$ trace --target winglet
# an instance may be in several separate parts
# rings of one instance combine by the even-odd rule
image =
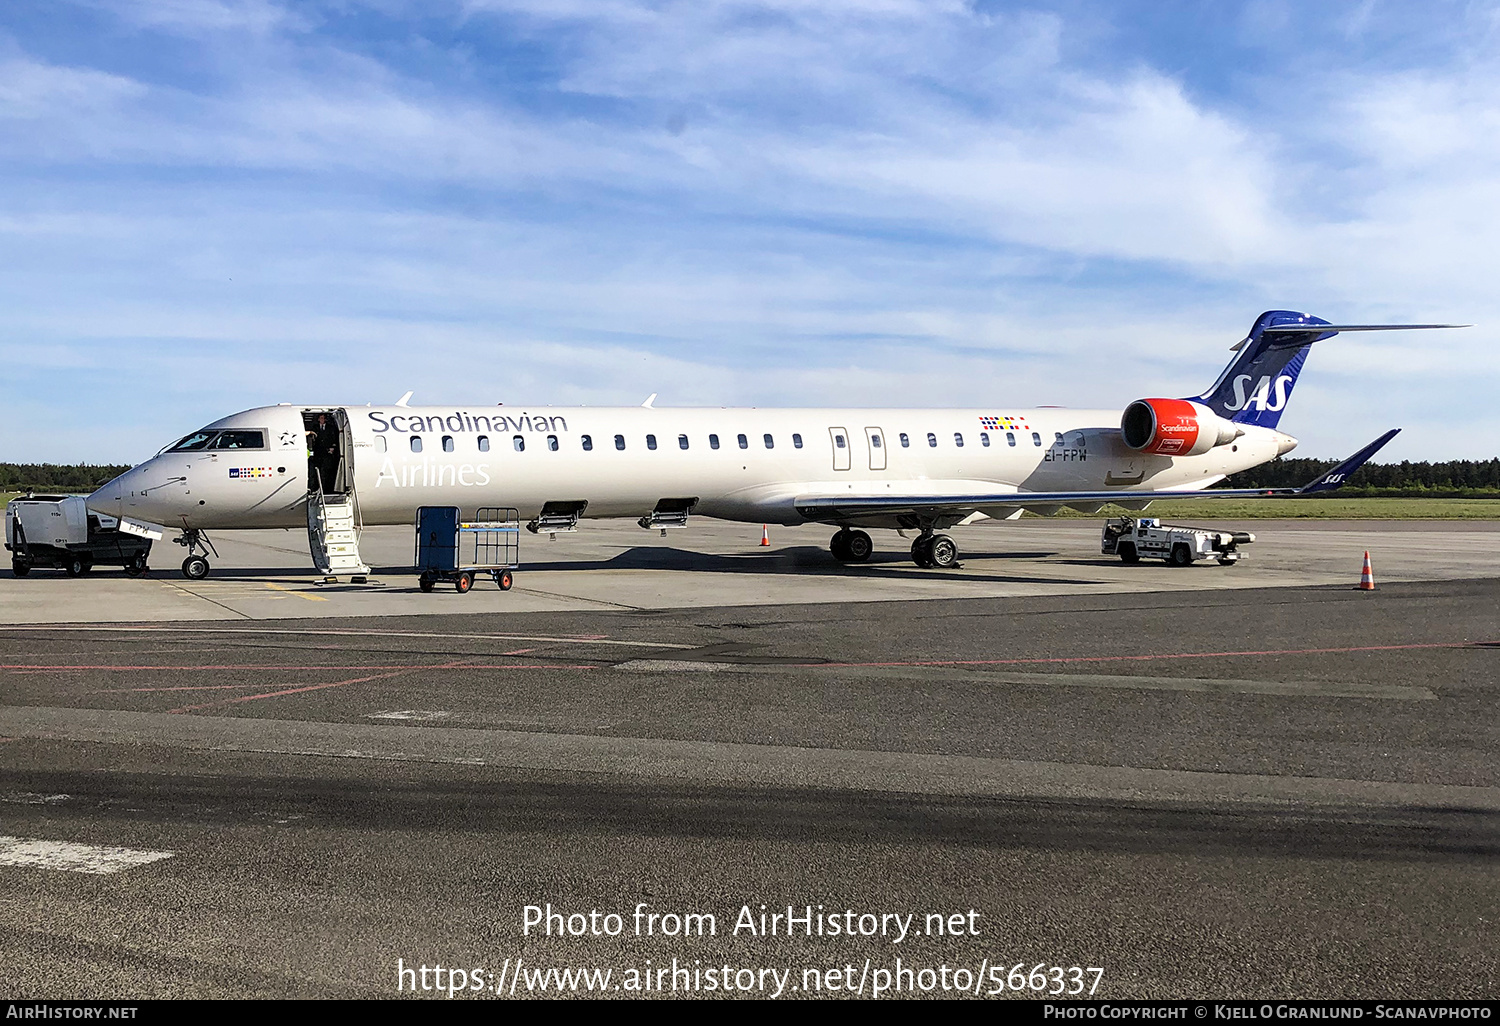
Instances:
[[[651,393],[643,403],[641,404],[643,408],[651,409],[655,400],[657,397],[657,393]]]
[[[1402,429],[1397,428],[1389,431],[1331,470],[1298,489],[1295,494],[1300,495],[1307,495],[1338,488],[1344,483],[1348,476],[1356,471],[1397,434]]]
[[[395,405],[399,407],[407,407],[410,399],[414,393],[412,390],[408,390],[396,401]]]

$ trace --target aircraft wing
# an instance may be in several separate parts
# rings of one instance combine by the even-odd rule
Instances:
[[[1171,490],[1127,490],[1048,492],[1006,492],[916,496],[870,495],[798,496],[794,506],[807,521],[822,521],[881,516],[962,516],[974,512],[994,511],[1002,517],[1022,508],[1049,513],[1067,505],[1093,512],[1110,503],[1141,503],[1166,499],[1279,498],[1307,497],[1337,488],[1401,430],[1394,428],[1328,472],[1299,488]]]

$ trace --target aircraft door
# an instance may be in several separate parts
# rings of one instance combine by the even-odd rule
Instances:
[[[833,451],[833,470],[838,471],[848,471],[851,467],[851,457],[849,437],[847,430],[841,427],[829,427]]]
[[[325,494],[344,494],[351,490],[353,482],[352,453],[353,449],[351,432],[347,414],[343,409],[305,410],[303,414],[304,427],[308,440],[309,463],[308,470],[308,486],[310,491],[321,489]]]
[[[869,466],[872,471],[884,471],[887,467],[887,458],[882,428],[874,427],[865,427],[869,457]]]

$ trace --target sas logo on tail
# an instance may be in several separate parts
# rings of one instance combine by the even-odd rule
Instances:
[[[1275,377],[1274,384],[1270,376],[1264,374],[1254,388],[1247,393],[1247,387],[1252,380],[1252,375],[1242,374],[1235,377],[1233,383],[1234,401],[1225,403],[1225,409],[1233,411],[1247,409],[1276,412],[1284,409],[1294,378],[1288,375]]]

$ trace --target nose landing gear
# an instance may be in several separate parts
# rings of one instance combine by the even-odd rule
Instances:
[[[209,575],[210,565],[206,556],[198,553],[200,548],[207,552],[212,552],[215,557],[219,559],[219,554],[206,534],[198,529],[184,528],[182,535],[173,541],[188,548],[188,554],[181,565],[182,574],[190,580],[201,580]]]

